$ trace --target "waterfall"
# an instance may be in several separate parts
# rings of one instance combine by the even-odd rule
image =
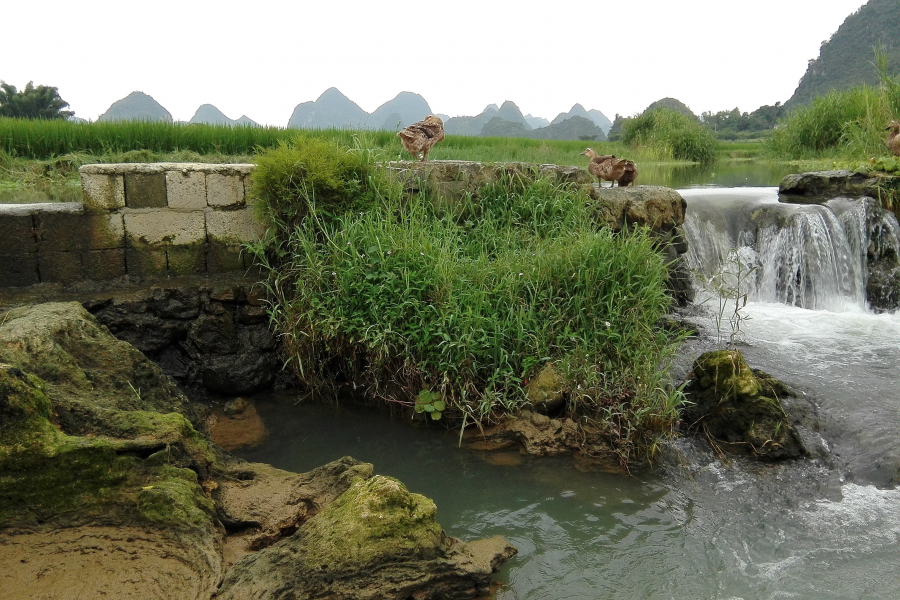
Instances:
[[[726,288],[734,295],[758,302],[787,304],[803,308],[840,312],[865,310],[869,259],[871,255],[900,254],[900,226],[892,213],[880,209],[873,199],[836,198],[822,205],[779,203],[776,188],[694,189],[680,191],[688,203],[684,228],[690,245],[685,261],[695,277],[701,296]]]

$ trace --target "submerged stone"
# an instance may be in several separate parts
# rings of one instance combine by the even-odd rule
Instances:
[[[799,434],[786,414],[778,397],[789,394],[785,386],[767,374],[751,370],[740,352],[732,349],[704,353],[695,361],[685,392],[691,404],[684,409],[682,418],[689,429],[703,432],[716,448],[767,459],[797,458],[808,454]]]

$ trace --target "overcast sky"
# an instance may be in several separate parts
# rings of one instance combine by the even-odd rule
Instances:
[[[479,114],[487,104],[513,100],[524,113],[551,119],[577,103],[613,118],[616,113],[631,116],[662,97],[676,97],[697,113],[738,108],[745,112],[789,98],[820,46],[863,1],[857,0],[629,0],[533,1],[455,0],[449,2],[369,0],[217,1],[50,0],[19,2],[3,1],[0,79],[21,89],[29,82],[56,87],[78,117],[94,120],[114,102],[137,90],[152,96],[178,120],[189,120],[201,104],[211,103],[233,119],[245,114],[261,124],[285,126],[295,106],[335,86],[369,113],[404,90],[422,94],[434,111],[454,116]]]

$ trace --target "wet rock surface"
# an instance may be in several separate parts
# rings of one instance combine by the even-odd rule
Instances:
[[[215,409],[207,419],[210,435],[213,441],[225,450],[231,451],[241,448],[249,448],[257,446],[265,442],[269,435],[265,424],[253,404],[239,398],[244,404],[240,410],[229,409],[230,402],[223,407]]]
[[[171,288],[153,287],[116,295],[108,298],[99,297],[84,304],[116,337],[132,344],[159,364],[165,372],[192,391],[206,390],[230,394],[244,394],[272,387],[280,368],[276,341],[268,326],[268,319],[262,298],[249,284],[224,283]]]
[[[686,429],[704,434],[717,451],[727,451],[770,460],[804,457],[809,454],[799,433],[784,410],[780,398],[792,395],[784,385],[765,373],[750,369],[740,352],[733,350],[720,350],[703,353],[694,363],[685,392],[691,404],[683,410],[682,419]]]
[[[785,175],[779,187],[779,194],[783,201],[805,203],[820,203],[836,197],[879,197],[879,188],[886,188],[896,189],[900,188],[900,177],[873,173],[863,173],[846,170],[835,170]]]

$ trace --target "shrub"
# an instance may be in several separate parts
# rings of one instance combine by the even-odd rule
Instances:
[[[640,115],[631,119],[626,119],[623,123],[622,141],[632,148],[655,154],[659,160],[682,160],[705,163],[714,161],[718,151],[718,145],[713,135],[694,118],[671,109],[662,108],[646,111]]]

